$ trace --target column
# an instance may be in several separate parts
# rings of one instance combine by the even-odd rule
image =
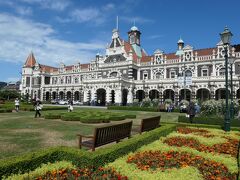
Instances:
[[[168,78],[167,77],[167,70],[165,65],[164,67],[164,79]]]
[[[111,89],[108,88],[106,91],[106,101],[107,105],[110,104],[111,104],[111,97],[112,99],[111,94]]]
[[[163,102],[163,90],[162,87],[159,91],[159,94],[160,104],[164,103]]]
[[[128,90],[127,100],[127,104],[132,104],[133,102],[133,90],[131,89]]]
[[[137,72],[137,80],[140,80],[140,69],[138,69]]]
[[[179,104],[179,95],[178,90],[177,88],[174,92],[174,104],[177,105]]]
[[[84,103],[88,103],[89,102],[88,91],[84,91],[83,94],[83,101]]]
[[[91,101],[95,101],[94,102],[97,100],[97,96],[96,91],[97,90],[93,89],[91,91]]]
[[[213,62],[212,67],[212,71],[211,76],[214,76],[212,77],[216,76],[216,67],[215,62]]]
[[[121,105],[122,103],[122,93],[121,89],[117,89],[115,92],[115,101],[117,105]]]

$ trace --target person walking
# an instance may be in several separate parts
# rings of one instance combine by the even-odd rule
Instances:
[[[196,112],[194,103],[190,101],[190,102],[187,108],[187,115],[188,113],[190,123],[193,123],[193,119],[195,116]]]
[[[70,99],[69,98],[68,105],[68,112],[72,112],[73,110],[73,101]]]
[[[19,110],[20,103],[18,98],[16,98],[15,101],[15,109],[17,113]]]
[[[34,101],[35,114],[35,118],[37,118],[37,114],[40,118],[41,117],[41,113],[40,112],[42,108],[42,104],[40,100],[40,99],[37,98],[35,102]]]

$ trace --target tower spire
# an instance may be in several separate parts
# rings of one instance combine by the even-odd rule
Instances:
[[[116,28],[118,31],[118,15],[116,18]]]

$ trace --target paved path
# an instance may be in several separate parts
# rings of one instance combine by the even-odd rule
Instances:
[[[107,107],[105,106],[87,106],[77,105],[72,106],[75,108],[86,108],[101,109],[107,109]],[[51,104],[43,104],[46,106],[57,106],[62,107],[66,107],[69,105],[65,105]]]

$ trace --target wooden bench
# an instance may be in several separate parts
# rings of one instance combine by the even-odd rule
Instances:
[[[154,129],[160,126],[160,122],[161,116],[156,116],[154,117],[146,118],[142,119],[140,127],[140,134],[145,131],[149,131]]]
[[[95,151],[95,148],[109,143],[116,142],[118,143],[121,139],[128,138],[126,137],[130,138],[131,134],[132,125],[132,121],[128,122],[127,122],[119,124],[106,126],[100,127],[96,127],[94,131],[94,135],[92,136],[87,136],[79,134],[76,135],[79,136],[79,148],[81,149],[82,146],[88,147],[89,148],[93,150],[91,151]],[[84,141],[83,142],[83,138],[90,138],[90,140]]]

